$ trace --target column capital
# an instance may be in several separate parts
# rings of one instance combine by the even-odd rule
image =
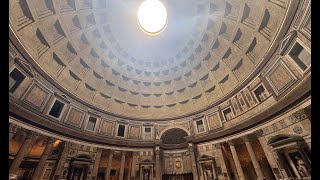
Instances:
[[[37,135],[38,137],[38,133],[34,132],[35,131],[28,130],[26,133],[26,139],[34,139]]]
[[[20,127],[15,124],[10,123],[9,126],[9,133],[13,133],[14,134],[20,129],[22,128]]]
[[[155,146],[159,146],[162,142],[162,140],[154,140],[154,142]]]
[[[113,155],[114,154],[114,150],[110,149],[109,152],[109,153]]]
[[[234,146],[234,144],[233,140],[229,140],[226,142],[230,145],[228,146]]]
[[[219,143],[211,145],[216,149],[220,149],[222,145],[221,143]]]
[[[126,155],[126,151],[121,151],[121,155],[124,156]]]
[[[190,145],[189,144],[188,149],[190,152],[194,152],[195,148],[194,145]]]
[[[134,151],[133,153],[132,151],[133,156],[139,156],[139,152],[138,151]]]
[[[156,149],[155,152],[156,155],[160,155],[160,149]]]
[[[245,142],[250,142],[248,136],[247,135],[242,137],[240,138]]]
[[[257,130],[253,133],[255,134],[257,138],[263,137],[263,130],[261,129]]]
[[[98,147],[97,150],[97,152],[102,152],[103,150],[103,148]]]

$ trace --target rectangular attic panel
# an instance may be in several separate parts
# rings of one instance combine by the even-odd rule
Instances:
[[[221,121],[218,113],[216,113],[206,116],[206,119],[208,124],[209,130],[213,130],[222,126],[222,122]]]
[[[80,128],[82,125],[83,120],[84,116],[84,111],[77,108],[73,106],[71,106],[65,119],[65,123],[69,124],[78,128]]]
[[[30,85],[28,89],[23,96],[21,100],[28,105],[32,107],[38,111],[42,112],[46,104],[51,96],[51,92],[44,86],[37,82],[33,81],[31,85]]]
[[[107,119],[102,118],[100,128],[99,133],[105,135],[112,136],[114,129],[114,122],[106,120]]]

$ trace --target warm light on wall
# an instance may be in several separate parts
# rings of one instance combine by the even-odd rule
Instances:
[[[162,32],[165,28],[167,24],[167,12],[165,7],[161,1],[157,0],[146,0],[140,5],[138,13],[138,22],[139,26],[142,30],[142,31],[151,36],[153,36],[157,35]]]
[[[176,161],[176,168],[181,168],[181,161]]]
[[[60,140],[57,140],[53,143],[53,147],[57,147],[60,143],[61,141]]]

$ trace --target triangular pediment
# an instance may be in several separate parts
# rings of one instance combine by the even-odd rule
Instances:
[[[67,102],[70,103],[70,99],[68,98],[69,97],[64,94],[57,92],[55,92],[55,95]]]
[[[14,61],[16,64],[24,70],[24,72],[26,72],[29,76],[34,77],[35,75],[35,74],[32,68],[29,63],[24,60],[19,58],[15,58]]]
[[[297,32],[295,31],[293,31],[287,35],[284,39],[283,38],[280,44],[279,53],[281,55],[283,55],[284,54],[288,47],[291,43],[293,39],[297,36]]]

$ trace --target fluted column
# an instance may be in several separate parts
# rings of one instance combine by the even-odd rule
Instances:
[[[238,175],[240,180],[245,180],[244,177],[243,169],[242,169],[237,153],[234,145],[232,141],[228,141],[228,143],[230,147],[233,159],[234,160]]]
[[[121,156],[120,173],[119,171],[119,180],[123,180],[124,172],[125,158],[126,152],[124,151],[122,151]]]
[[[213,172],[214,180],[218,179],[218,178],[215,166],[214,161],[212,163],[212,168]]]
[[[16,155],[11,165],[9,172],[11,174],[16,174],[22,161],[24,157],[28,152],[29,148],[31,147],[33,143],[32,142],[34,138],[35,138],[37,134],[36,133],[32,131],[28,131],[26,137],[23,142]]]
[[[241,138],[244,140],[245,144],[247,149],[252,162],[254,167],[254,169],[256,173],[258,180],[262,180],[264,176],[260,165],[253,150],[252,146],[248,138],[246,137]]]
[[[157,146],[155,151],[156,157],[156,180],[161,180],[161,173],[160,170],[161,172],[160,165],[160,151],[159,146]]]
[[[274,171],[274,169],[279,169],[280,174],[278,175],[283,176],[281,173],[281,172],[279,168],[279,166],[276,160],[276,159],[271,151],[265,138],[265,137],[262,136],[262,132],[263,131],[260,130],[256,131],[256,135],[264,152],[270,166],[271,167],[274,174],[277,179],[278,179],[278,177]]]
[[[136,163],[138,155],[138,152],[133,152],[132,162],[131,173],[131,178],[129,179],[134,180],[135,180],[136,170]]]
[[[47,159],[49,156],[52,149],[53,141],[54,143],[55,139],[51,137],[49,138],[48,138],[46,147],[45,148],[42,154],[35,170],[32,177],[32,180],[36,180],[40,179],[40,175],[41,176],[46,163]]]
[[[97,154],[96,152],[95,162],[92,172],[92,179],[97,179],[98,174],[98,170],[100,162],[102,151],[102,149],[101,148],[97,148]]]
[[[195,146],[191,143],[189,143],[189,151],[191,156],[192,166],[192,171],[194,180],[198,180],[199,178],[197,168],[197,164],[195,156],[194,147]]]
[[[61,174],[63,169],[64,164],[66,161],[69,151],[70,148],[69,147],[70,142],[65,142],[63,149],[60,156],[57,164],[56,167],[54,175],[54,177],[58,176],[58,178]]]
[[[299,173],[296,168],[295,164],[294,163],[290,157],[287,153],[283,154],[285,155],[287,160],[288,160],[289,164],[291,167],[291,168],[296,176],[297,177],[299,178],[297,179],[301,179],[301,177]]]
[[[217,144],[215,145],[214,145],[217,151],[217,154],[219,158],[221,166],[221,169],[224,176],[226,173],[227,177],[224,178],[228,178],[229,176],[229,175],[226,165],[222,150],[222,146],[221,144]]]
[[[199,179],[202,180],[206,179],[206,174],[207,173],[203,172],[203,167],[202,163],[199,163],[199,168],[200,172],[199,175]]]
[[[106,172],[106,177],[105,175],[106,179],[104,180],[110,180],[110,173],[112,166],[112,160],[114,151],[112,150],[110,150],[109,154],[107,167]]]

